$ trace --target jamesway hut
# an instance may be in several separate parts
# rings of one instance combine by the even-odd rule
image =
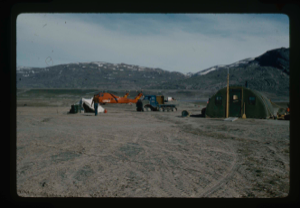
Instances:
[[[274,110],[272,105],[269,99],[261,93],[255,90],[250,89],[242,86],[229,86],[229,117],[241,117],[245,113],[247,118],[266,118],[273,117]],[[227,86],[226,88],[221,89],[214,95],[210,99],[207,105],[205,112],[205,117],[218,118],[226,117],[227,92]]]

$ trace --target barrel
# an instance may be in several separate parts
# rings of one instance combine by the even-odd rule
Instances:
[[[189,117],[190,115],[190,114],[187,110],[183,110],[182,113],[182,117]]]
[[[80,106],[78,105],[71,105],[71,108],[70,113],[78,113],[79,109],[80,111]]]

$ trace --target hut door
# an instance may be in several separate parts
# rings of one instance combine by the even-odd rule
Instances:
[[[230,89],[229,92],[230,101],[229,106],[229,117],[240,117],[241,115],[241,89]]]

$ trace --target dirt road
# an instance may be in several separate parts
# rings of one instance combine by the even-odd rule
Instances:
[[[89,197],[238,197],[257,197],[261,198],[284,197],[288,195],[289,187],[289,121],[250,119],[239,119],[233,122],[227,122],[222,119],[210,119],[196,116],[183,118],[181,114],[181,110],[188,110],[195,115],[201,113],[202,106],[190,104],[181,104],[176,112],[137,112],[134,105],[104,105],[108,113],[96,116],[87,113],[67,114],[71,107],[35,107],[18,105],[17,112],[17,195],[28,197],[43,197],[47,196],[62,197],[76,196]]]

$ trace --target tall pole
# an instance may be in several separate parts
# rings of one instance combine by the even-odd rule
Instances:
[[[227,84],[227,97],[226,112],[226,118],[230,117],[229,116],[229,69],[228,69]]]

